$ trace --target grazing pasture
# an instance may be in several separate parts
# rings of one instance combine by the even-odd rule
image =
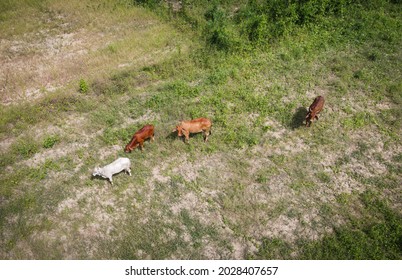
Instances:
[[[8,0],[0,3],[0,259],[402,259],[402,228],[402,6],[399,1],[247,1],[69,0]],[[213,134],[204,142],[205,133],[193,134],[186,145],[171,130],[182,120],[202,118],[211,119]],[[93,168],[111,163],[120,157],[130,158],[132,177],[121,173],[113,176],[113,186],[106,180],[92,177]],[[148,123],[155,127],[155,141],[142,153],[137,149],[125,154],[124,148],[136,132]],[[306,129],[304,122],[309,107],[316,96],[324,96],[325,104],[318,121]]]

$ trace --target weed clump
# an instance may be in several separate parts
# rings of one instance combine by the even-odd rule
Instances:
[[[22,156],[24,158],[28,158],[37,153],[39,149],[37,143],[30,137],[25,137],[15,141],[17,142],[12,145],[12,150],[13,150],[15,154]]]
[[[79,92],[84,94],[88,92],[89,88],[88,84],[87,83],[84,79],[80,79],[79,84]]]
[[[46,137],[43,142],[43,145],[42,146],[47,149],[50,148],[51,148],[60,140],[58,136],[56,135],[52,135],[47,137]]]

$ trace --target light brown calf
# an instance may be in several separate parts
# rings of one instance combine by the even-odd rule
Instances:
[[[322,110],[325,102],[324,97],[320,96],[317,96],[314,100],[312,104],[310,105],[309,110],[306,116],[306,127],[309,127],[312,123],[313,120],[316,119],[318,120],[318,115]]]
[[[198,118],[196,119],[187,121],[183,121],[178,125],[176,127],[174,131],[173,129],[173,132],[177,131],[179,137],[183,136],[184,134],[185,138],[185,142],[188,142],[190,133],[198,133],[202,132],[204,137],[204,142],[208,141],[208,137],[211,133],[211,129],[212,123],[209,119],[205,118]]]
[[[130,142],[126,145],[125,149],[125,153],[130,152],[139,146],[140,146],[142,152],[143,150],[143,145],[145,140],[150,138],[152,142],[154,139],[154,126],[152,125],[145,125],[145,126],[136,132],[133,136]]]

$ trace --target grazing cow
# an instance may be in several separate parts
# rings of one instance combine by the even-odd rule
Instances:
[[[187,121],[183,121],[178,125],[176,127],[174,131],[173,129],[173,132],[177,131],[178,132],[178,136],[180,137],[184,135],[185,137],[185,142],[188,142],[190,133],[196,133],[203,132],[204,140],[204,142],[208,141],[208,137],[211,133],[211,128],[212,124],[210,120],[206,118],[200,118],[196,119]]]
[[[314,100],[312,104],[310,106],[308,112],[306,116],[306,127],[309,127],[312,123],[313,120],[316,119],[318,120],[318,115],[322,110],[325,102],[324,97],[320,96],[317,96]]]
[[[112,176],[124,170],[125,171],[131,176],[131,173],[130,168],[131,164],[130,159],[121,157],[116,160],[108,165],[107,165],[102,168],[98,167],[96,167],[92,175],[95,176],[100,176],[104,178],[109,179],[110,182],[113,186]]]
[[[144,148],[143,144],[145,140],[150,138],[152,142],[154,139],[154,126],[152,125],[145,125],[145,126],[136,132],[133,136],[130,142],[126,145],[125,150],[126,153],[130,152],[139,146],[140,146],[142,152]]]

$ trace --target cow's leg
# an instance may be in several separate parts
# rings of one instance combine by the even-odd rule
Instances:
[[[151,137],[151,142],[153,142],[155,137],[154,138],[154,133]]]
[[[312,118],[313,120],[312,114],[310,109],[308,109],[308,112],[305,118],[306,122],[306,127],[310,126],[311,122]]]
[[[184,131],[183,133],[185,137],[185,143],[188,143],[189,141],[189,134],[191,134],[187,131]]]
[[[209,132],[210,131],[207,130],[203,131],[204,138],[204,142],[207,142],[208,140]]]
[[[108,177],[108,178],[110,182],[112,186],[113,184],[112,177]]]
[[[319,119],[318,115],[316,115],[315,118],[317,121]]]
[[[208,136],[212,135],[211,134],[211,129],[209,129],[211,128],[207,129],[207,134],[206,141],[208,141]]]
[[[128,176],[131,176],[131,172],[130,168],[128,168],[124,170],[130,175]]]
[[[142,153],[144,149],[144,141],[141,141],[139,144],[141,151]]]

